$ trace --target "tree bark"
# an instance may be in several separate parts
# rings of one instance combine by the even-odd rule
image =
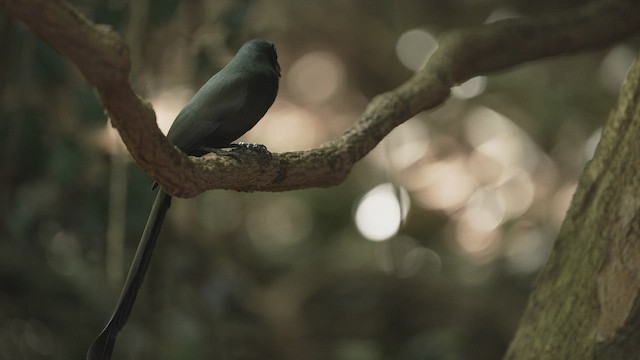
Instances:
[[[640,58],[637,58],[629,73],[616,106],[609,116],[593,160],[588,163],[582,175],[575,195],[559,234],[552,255],[536,281],[520,325],[505,358],[511,360],[538,359],[584,359],[621,360],[640,359],[640,140]]]

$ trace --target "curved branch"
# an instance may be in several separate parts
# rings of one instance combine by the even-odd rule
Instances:
[[[95,87],[108,114],[134,159],[143,170],[151,175],[171,195],[191,198],[206,190],[216,188],[243,191],[280,191],[313,187],[326,187],[338,184],[345,179],[354,164],[370,151],[394,128],[418,113],[438,106],[448,98],[451,87],[475,76],[499,70],[531,60],[603,47],[621,39],[640,29],[640,2],[633,0],[600,0],[572,11],[528,19],[507,20],[471,29],[456,30],[445,33],[440,40],[439,48],[424,68],[398,88],[374,98],[360,118],[343,135],[313,150],[274,154],[270,157],[242,155],[242,163],[211,155],[200,158],[188,157],[170,145],[155,124],[155,116],[151,107],[134,93],[128,81],[130,67],[127,48],[121,37],[107,27],[93,24],[74,10],[64,0],[0,0],[0,9],[24,23],[65,57],[71,60]]]

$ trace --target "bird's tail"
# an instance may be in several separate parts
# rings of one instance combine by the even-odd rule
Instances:
[[[103,331],[99,334],[90,347],[87,354],[87,360],[106,360],[110,359],[115,343],[117,335],[127,321],[131,312],[139,289],[144,279],[145,274],[151,258],[152,252],[159,234],[167,211],[171,203],[171,196],[160,188],[154,202],[141,239],[131,266],[118,302],[110,319]]]

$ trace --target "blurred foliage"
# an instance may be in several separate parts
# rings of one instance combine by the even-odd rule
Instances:
[[[497,359],[503,354],[516,326],[533,278],[547,256],[581,170],[590,155],[638,42],[632,39],[611,49],[529,63],[478,80],[478,89],[467,83],[444,105],[399,127],[356,167],[347,181],[338,187],[270,194],[211,191],[191,200],[175,199],[134,313],[116,346],[116,359]],[[0,38],[5,55],[0,61],[0,142],[2,146],[0,168],[0,359],[80,359],[108,317],[120,288],[106,279],[108,259],[126,268],[134,252],[153,198],[148,177],[127,161],[125,178],[111,176],[117,159],[125,156],[91,88],[71,65],[24,28],[1,15]],[[357,117],[371,97],[403,82],[413,73],[399,61],[399,52],[418,57],[420,44],[398,40],[411,29],[417,37],[436,37],[444,29],[477,25],[503,16],[523,16],[571,8],[585,1],[403,1],[276,0],[176,1],[78,0],[72,4],[94,21],[112,25],[130,41],[134,63],[132,82],[142,96],[152,101],[161,127],[166,128],[192,93],[225,63],[246,39],[265,37],[277,43],[283,75],[279,99],[266,117],[246,138],[266,144],[273,152],[308,149],[342,133]],[[107,252],[107,228],[124,228],[124,257]],[[114,224],[108,208],[124,197],[126,224]],[[368,241],[364,234],[386,231],[383,241]]]

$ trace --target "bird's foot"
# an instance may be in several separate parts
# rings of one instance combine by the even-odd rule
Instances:
[[[252,143],[239,142],[237,143],[229,144],[233,151],[250,151],[262,156],[266,156],[271,157],[272,155],[268,150],[265,145]]]
[[[269,152],[266,147],[265,145],[253,143],[237,142],[239,143],[234,143],[230,144],[230,147],[234,149],[242,149],[260,153],[267,153]]]

